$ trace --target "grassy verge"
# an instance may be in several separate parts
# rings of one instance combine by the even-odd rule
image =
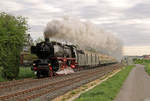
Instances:
[[[91,90],[85,93],[81,94],[81,96],[74,101],[113,101],[116,96],[120,90],[121,87],[123,83],[127,77],[131,70],[134,66],[127,66],[127,67],[112,77],[110,78],[106,81],[105,81]]]
[[[27,67],[20,67],[20,69],[18,77],[15,79],[19,79],[28,78],[35,77],[35,75],[33,71],[31,71],[31,68]],[[3,76],[1,76],[2,72],[1,74],[2,68],[0,66],[0,82],[9,81],[1,77]]]
[[[150,63],[145,64],[145,67],[144,68],[146,72],[150,75]]]

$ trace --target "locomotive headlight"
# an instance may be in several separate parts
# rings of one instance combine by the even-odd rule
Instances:
[[[37,64],[33,63],[33,67],[34,66]]]
[[[37,71],[35,71],[34,74],[37,75]]]

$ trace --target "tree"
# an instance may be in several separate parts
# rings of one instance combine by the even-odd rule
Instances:
[[[0,57],[1,65],[3,68],[2,75],[3,77],[8,79],[12,79],[17,77],[19,72],[20,58],[20,54],[22,50],[25,41],[24,37],[26,32],[28,28],[26,20],[26,18],[20,16],[16,17],[12,15],[3,12],[1,13],[0,14]]]

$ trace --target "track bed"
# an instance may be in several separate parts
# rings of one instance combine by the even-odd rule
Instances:
[[[50,100],[66,92],[82,85],[89,82],[101,77],[121,67],[121,64],[115,64],[113,65],[105,66],[98,68],[91,69],[80,71],[77,72],[72,74],[60,76],[48,78],[36,79],[32,79],[18,80],[10,82],[2,83],[0,85],[0,100],[5,101],[26,101],[38,98],[39,99],[41,99],[45,101]]]

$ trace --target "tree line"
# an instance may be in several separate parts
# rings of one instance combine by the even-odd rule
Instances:
[[[19,73],[20,58],[20,54],[23,48],[23,46],[25,42],[26,41],[24,37],[27,32],[28,28],[27,21],[25,17],[19,16],[14,16],[3,12],[1,13],[0,14],[0,67],[2,67],[2,74],[1,74],[3,78],[8,79],[13,79],[17,77]]]

